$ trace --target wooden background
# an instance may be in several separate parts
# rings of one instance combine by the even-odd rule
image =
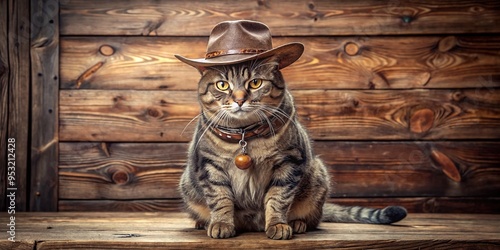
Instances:
[[[316,150],[330,167],[334,187],[331,200],[339,203],[378,206],[393,204],[405,205],[411,212],[453,212],[500,213],[500,1],[370,1],[309,1],[305,0],[285,1],[140,1],[55,0],[51,1],[31,1],[31,37],[30,41],[31,89],[31,146],[26,142],[25,152],[32,155],[24,168],[31,178],[25,182],[29,189],[24,195],[26,211],[177,211],[181,208],[177,184],[185,163],[187,146],[194,126],[188,123],[199,113],[195,90],[199,74],[195,69],[175,59],[174,54],[195,58],[204,56],[208,36],[213,26],[223,20],[248,19],[261,21],[271,26],[275,46],[293,41],[305,43],[305,52],[301,58],[282,72],[297,102],[300,119],[309,130]],[[5,85],[2,72],[2,88],[15,90],[16,84]],[[13,108],[2,105],[2,116]],[[2,1],[2,5],[15,5],[14,1]],[[2,148],[6,134],[2,128]],[[27,124],[25,117],[17,123]]]

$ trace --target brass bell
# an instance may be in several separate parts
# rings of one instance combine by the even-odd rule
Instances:
[[[253,164],[252,160],[250,156],[246,154],[240,154],[235,157],[235,164],[238,168],[243,170],[247,169]]]

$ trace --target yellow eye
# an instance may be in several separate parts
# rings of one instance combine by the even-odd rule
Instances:
[[[215,85],[216,85],[217,89],[221,90],[222,91],[228,90],[230,85],[229,84],[228,82],[224,81],[217,81]]]
[[[257,89],[262,86],[263,80],[261,79],[254,79],[250,81],[249,86],[252,89]]]

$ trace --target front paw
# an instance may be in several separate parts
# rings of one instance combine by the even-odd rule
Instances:
[[[290,225],[293,229],[293,233],[296,233],[301,234],[306,232],[307,228],[307,223],[301,220],[295,220],[291,222],[290,221]]]
[[[210,224],[207,231],[207,235],[212,238],[218,239],[229,238],[235,236],[235,228],[233,224],[226,223],[222,222],[216,222]]]
[[[292,229],[288,224],[284,224],[280,223],[272,226],[269,226],[266,230],[266,234],[270,239],[279,240],[286,240],[291,239],[292,235]]]

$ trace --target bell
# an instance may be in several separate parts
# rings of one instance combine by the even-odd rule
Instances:
[[[252,164],[252,160],[250,156],[246,154],[240,154],[235,157],[235,165],[240,169],[244,170],[249,168]]]

